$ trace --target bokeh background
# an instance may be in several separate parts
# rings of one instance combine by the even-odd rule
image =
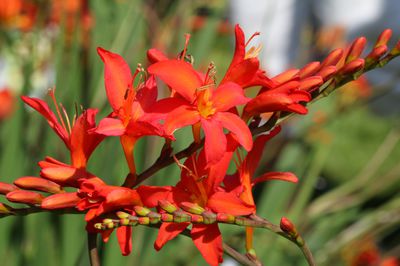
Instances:
[[[250,45],[263,44],[263,52],[260,56],[267,73],[272,76],[290,68],[302,67],[309,61],[319,60],[333,48],[344,47],[356,36],[366,35],[371,45],[382,30],[390,26],[394,31],[394,42],[400,35],[400,2],[394,0],[348,1],[265,1],[124,0],[0,0],[0,182],[11,182],[18,177],[39,174],[37,163],[47,155],[66,162],[70,159],[64,145],[51,130],[44,119],[23,105],[18,96],[28,95],[51,100],[46,95],[49,88],[56,87],[56,95],[72,118],[77,106],[100,108],[100,117],[107,115],[111,110],[106,101],[103,79],[103,64],[95,52],[98,46],[121,54],[133,69],[139,63],[146,65],[146,50],[154,46],[173,57],[183,49],[185,33],[191,33],[189,51],[197,68],[206,68],[211,61],[217,66],[217,79],[222,77],[233,55],[234,43],[233,25],[240,22],[248,37],[256,30],[263,34]],[[308,116],[295,116],[285,123],[283,132],[267,145],[260,171],[292,171],[300,178],[298,185],[274,181],[258,186],[255,190],[259,215],[277,224],[282,216],[286,216],[296,223],[314,254],[319,265],[400,265],[396,260],[400,255],[400,135],[399,120],[400,98],[400,64],[392,61],[388,66],[345,86],[327,98],[312,105]],[[60,215],[42,213],[21,217],[0,218],[0,265],[89,265],[83,215]],[[133,253],[127,257],[121,256],[115,236],[102,247],[100,255],[104,265],[205,265],[204,261],[189,238],[179,237],[157,253],[152,247],[157,231],[143,226],[134,229]],[[298,248],[288,241],[264,230],[256,230],[255,247],[260,260],[267,265],[307,265]],[[118,138],[109,138],[96,150],[87,168],[111,184],[121,184],[128,170]],[[162,143],[158,139],[149,137],[141,139],[135,151],[139,173],[157,158]],[[238,227],[221,225],[224,240],[244,253],[244,230]],[[174,184],[179,178],[179,167],[172,165],[149,180],[148,184]],[[190,130],[181,130],[173,147],[178,151],[191,142]],[[236,264],[225,256],[225,266]]]

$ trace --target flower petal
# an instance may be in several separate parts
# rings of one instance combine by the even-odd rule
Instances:
[[[252,182],[252,186],[253,186],[261,182],[263,182],[271,180],[280,180],[295,183],[299,182],[298,181],[298,179],[293,173],[289,172],[268,172],[270,173],[266,173],[259,177],[255,178]]]
[[[192,106],[186,105],[182,105],[170,112],[167,116],[165,122],[165,130],[167,135],[171,134],[177,129],[184,127],[188,125],[192,125],[200,121],[200,115],[197,110],[194,110]]]
[[[152,65],[148,67],[148,72],[158,77],[166,83],[170,87],[184,97],[188,102],[194,102],[196,90],[204,84],[197,73],[189,63],[179,60],[164,60],[166,61],[161,61]]]
[[[118,228],[117,227],[116,233],[117,237],[121,252],[123,256],[126,256],[130,254],[132,249],[132,227],[130,226],[123,226]]]
[[[236,115],[232,113],[228,112],[220,112],[215,115],[217,120],[220,121],[221,125],[233,133],[237,140],[247,151],[251,150],[253,143],[251,132],[245,122]]]
[[[219,111],[226,111],[233,107],[240,105],[245,104],[251,100],[250,98],[245,97],[242,87],[241,87],[235,83],[231,82],[228,82],[221,85],[214,91],[212,98],[213,106]]]
[[[158,232],[157,238],[154,244],[154,248],[158,251],[169,241],[173,239],[183,231],[185,230],[190,223],[162,223],[162,224]]]
[[[221,159],[224,154],[225,150],[226,152],[227,141],[221,124],[218,120],[210,118],[212,119],[201,119],[201,125],[203,129],[205,136],[205,142],[204,146],[205,154],[207,165],[211,165],[217,163]]]
[[[125,93],[129,86],[131,86],[132,81],[132,77],[130,69],[128,65],[123,58],[119,55],[106,50],[98,46],[97,51],[105,65],[104,77],[107,97],[112,108],[115,112],[123,105]]]
[[[100,121],[95,131],[96,133],[108,136],[120,136],[124,134],[126,129],[121,120],[119,119],[110,118],[106,117],[101,120]]]
[[[168,186],[161,186],[163,187],[155,186],[138,186],[137,191],[141,197],[144,206],[151,208],[158,206],[158,201],[162,199],[172,202],[172,187]]]
[[[218,213],[226,213],[234,215],[249,215],[255,211],[255,206],[247,204],[243,201],[236,195],[232,193],[223,192],[221,191],[217,191],[208,199],[207,206],[215,212]]]
[[[36,98],[32,98],[25,96],[21,96],[21,99],[27,104],[37,111],[43,116],[44,116],[50,126],[55,132],[64,142],[69,149],[69,135],[68,133],[62,126],[58,121],[55,115],[50,109],[46,102],[40,99]]]
[[[222,242],[222,238],[217,224],[204,225],[202,224],[193,224],[191,232],[192,239],[194,243],[208,264],[212,266],[216,266],[223,261],[222,255],[223,253]]]

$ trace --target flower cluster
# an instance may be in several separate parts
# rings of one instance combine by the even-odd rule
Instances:
[[[346,52],[341,49],[334,50],[321,62],[313,62],[300,69],[292,69],[270,79],[261,68],[257,56],[260,49],[256,47],[249,48],[242,30],[235,26],[236,46],[231,64],[219,83],[214,65],[210,64],[205,73],[195,69],[187,52],[188,35],[184,49],[177,58],[170,58],[154,48],[148,51],[149,66],[145,69],[140,64],[133,72],[121,56],[99,47],[97,51],[104,64],[104,77],[106,94],[112,111],[96,124],[97,109],[87,109],[70,119],[62,105],[58,104],[53,89],[49,93],[55,105],[55,112],[41,99],[23,96],[22,100],[42,115],[70,152],[70,163],[65,163],[48,156],[38,163],[41,169],[39,177],[24,176],[16,179],[13,185],[0,182],[0,191],[9,201],[31,205],[29,211],[54,210],[75,211],[86,213],[87,231],[101,234],[105,242],[115,228],[123,256],[128,255],[132,247],[132,224],[158,224],[159,230],[154,246],[157,250],[178,235],[187,231],[206,261],[211,265],[217,265],[222,262],[223,244],[218,222],[231,223],[246,226],[246,250],[253,255],[252,238],[256,207],[251,189],[258,183],[270,180],[297,182],[297,176],[288,172],[271,172],[255,175],[266,143],[280,132],[279,122],[292,113],[307,114],[307,103],[326,95],[338,87],[356,78],[366,71],[385,64],[399,54],[400,44],[388,52],[386,45],[392,33],[389,29],[382,33],[371,52],[364,58],[360,57],[365,45],[365,38],[358,38]],[[105,138],[119,136],[129,170],[123,186],[108,185],[100,177],[93,174],[87,169],[89,157]],[[138,139],[145,136],[156,136],[165,139],[165,145],[154,165],[142,173],[137,173],[134,155],[134,149]],[[169,186],[148,186],[139,184],[149,177],[155,177],[156,171],[174,162],[181,168],[180,181]],[[186,149],[173,153],[174,131],[191,125],[194,142]],[[280,228],[289,238],[300,239],[298,233],[294,234],[291,223],[285,218]],[[25,209],[15,209],[0,203],[0,216],[16,214]],[[169,96],[158,100],[158,92],[165,84],[169,89]],[[230,175],[226,172],[232,161],[236,167],[236,172]],[[260,118],[270,118],[266,123]]]

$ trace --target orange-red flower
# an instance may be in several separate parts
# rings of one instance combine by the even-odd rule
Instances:
[[[100,178],[95,177],[89,179],[81,180],[78,195],[82,199],[77,205],[77,209],[82,211],[87,209],[88,211],[84,219],[88,222],[86,229],[90,232],[98,232],[94,227],[94,223],[97,222],[100,215],[114,210],[118,210],[126,208],[131,209],[135,206],[142,205],[140,197],[136,190],[123,187],[111,186],[104,183]],[[117,229],[117,236],[121,251],[124,256],[129,255],[132,247],[132,237],[131,239],[132,230],[132,226],[122,226]],[[106,242],[112,230],[102,231],[103,240]]]
[[[62,117],[54,96],[54,91],[50,91],[50,94],[56,104],[56,108],[59,120],[46,103],[41,99],[22,96],[22,100],[45,117],[50,126],[66,145],[70,152],[71,161],[71,165],[67,165],[52,158],[48,157],[43,161],[39,163],[42,169],[43,176],[59,184],[65,185],[66,184],[76,186],[76,182],[78,178],[91,176],[86,170],[87,161],[94,150],[104,138],[104,136],[96,133],[88,132],[96,127],[95,121],[96,109],[90,109],[86,110],[77,118],[72,120],[72,125],[66,114],[64,109],[62,109],[65,115],[65,120]]]
[[[121,141],[130,170],[133,175],[136,171],[133,155],[133,151],[135,143],[140,137],[149,135],[166,136],[164,131],[158,119],[148,113],[157,100],[157,89],[154,77],[150,77],[144,82],[140,82],[135,89],[133,83],[140,70],[137,70],[132,76],[129,66],[122,57],[117,54],[108,51],[102,48],[98,48],[97,50],[105,66],[105,85],[107,97],[113,110],[112,114],[108,117],[101,120],[96,130],[97,133],[109,136],[121,136]]]
[[[203,150],[197,159],[195,153],[187,159],[183,167],[180,182],[174,187],[162,187],[140,186],[137,191],[141,196],[144,205],[148,207],[157,207],[160,200],[167,200],[174,203],[178,206],[188,202],[193,203],[198,205],[206,210],[216,213],[228,213],[234,215],[247,215],[253,212],[254,208],[243,201],[234,193],[227,192],[219,185],[223,179],[231,158],[233,151],[227,152],[218,163],[206,168],[207,164],[204,152]],[[222,260],[222,238],[217,224],[192,224],[191,236],[194,243],[205,259],[210,265],[218,265]],[[157,239],[155,243],[155,247],[158,251],[169,241],[185,230],[189,223],[163,223],[160,228]]]
[[[203,130],[205,135],[205,151],[207,162],[211,164],[218,162],[221,157],[226,150],[226,138],[223,129],[227,129],[234,134],[238,141],[246,150],[250,150],[252,146],[252,136],[245,122],[238,117],[235,113],[229,112],[232,108],[246,103],[250,100],[244,96],[242,87],[232,82],[227,82],[215,88],[209,76],[202,77],[189,63],[179,60],[164,60],[149,66],[148,71],[163,80],[171,89],[179,94],[179,96],[162,100],[158,102],[158,106],[172,109],[166,116],[165,121],[165,129],[167,134],[172,134],[176,129],[184,127],[188,125],[193,125],[195,140],[199,140],[200,131],[200,125]]]
[[[236,39],[235,48],[235,52],[233,58],[229,67],[224,77],[221,82],[221,84],[228,82],[234,82],[238,84],[243,88],[255,86],[261,86],[271,88],[275,86],[275,82],[268,78],[265,73],[260,67],[260,63],[257,57],[262,47],[252,47],[246,52],[246,47],[253,37],[254,37],[260,33],[256,33],[245,43],[245,38],[243,30],[241,29],[239,25],[235,25],[235,35]]]

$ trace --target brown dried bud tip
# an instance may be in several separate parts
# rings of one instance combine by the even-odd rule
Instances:
[[[297,236],[297,231],[294,225],[290,220],[285,217],[282,217],[280,223],[280,227],[282,231],[294,237]]]
[[[179,206],[184,210],[190,213],[195,214],[202,214],[205,210],[205,209],[198,205],[199,204],[188,202],[181,202]]]
[[[159,200],[158,203],[159,206],[164,210],[169,213],[173,213],[173,212],[177,211],[177,207],[173,205],[173,204],[166,200]]]

